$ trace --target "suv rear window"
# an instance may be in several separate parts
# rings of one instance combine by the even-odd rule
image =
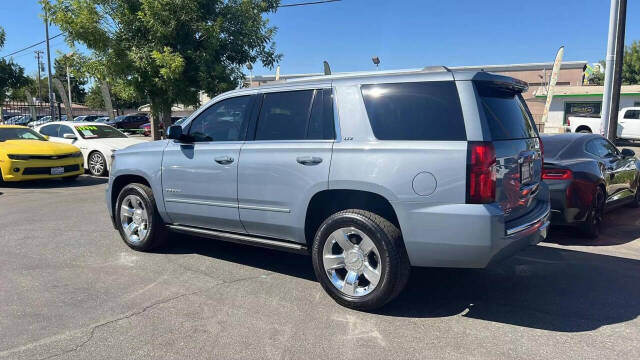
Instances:
[[[361,88],[366,109],[374,135],[380,140],[466,140],[466,131],[457,89],[455,83],[451,81],[433,82],[391,83],[384,84],[364,85]]]
[[[505,140],[537,137],[537,131],[528,109],[520,93],[498,87],[477,82],[476,87],[480,95],[481,109],[484,111],[491,134],[492,140]]]

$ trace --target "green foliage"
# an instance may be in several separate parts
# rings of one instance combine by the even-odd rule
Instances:
[[[113,90],[128,98],[150,99],[153,114],[167,113],[173,103],[197,104],[199,91],[203,90],[211,96],[237,87],[243,79],[242,68],[245,64],[260,61],[267,67],[272,67],[282,56],[276,53],[273,39],[276,29],[270,26],[264,15],[277,9],[280,0],[51,0],[40,0],[50,11],[50,18],[66,35],[69,43],[80,42],[92,51],[91,55],[82,61],[86,73],[110,84]]]
[[[67,65],[69,65],[69,70],[71,79],[71,95],[74,103],[85,103],[86,92],[84,87],[87,83],[85,73],[81,68],[78,62],[74,61],[73,57],[60,56],[54,60],[54,77],[61,80],[65,87],[67,86]],[[61,99],[58,94],[56,99]]]
[[[640,84],[640,41],[633,41],[631,45],[625,47],[623,59],[622,74],[622,85],[633,85]],[[589,84],[596,85],[604,85],[604,73],[595,73],[589,80]],[[605,64],[605,60],[599,62],[604,66]]]
[[[28,83],[28,79],[24,74],[24,68],[13,62],[12,60],[0,59],[0,108],[2,104],[11,93]],[[4,46],[5,38],[5,30],[0,26],[0,49]]]
[[[135,109],[147,103],[143,99],[136,97],[135,93],[131,92],[126,92],[130,90],[127,86],[123,89],[116,86],[111,89],[112,104],[115,109],[123,110],[126,109]],[[85,105],[92,109],[104,109],[105,106],[100,87],[99,87],[98,83],[93,83],[86,96]]]

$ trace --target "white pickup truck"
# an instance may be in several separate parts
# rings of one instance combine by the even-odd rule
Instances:
[[[629,108],[624,108],[619,111],[618,122],[617,137],[624,139],[640,140],[640,107],[627,107]],[[568,117],[568,125],[570,132],[593,133],[599,133],[601,126],[601,118],[597,117]]]

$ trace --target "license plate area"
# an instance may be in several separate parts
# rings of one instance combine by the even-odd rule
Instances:
[[[532,174],[532,166],[531,162],[526,161],[520,164],[520,183],[523,184],[527,184],[531,182]]]
[[[52,167],[50,171],[51,175],[57,175],[64,174],[64,167]]]

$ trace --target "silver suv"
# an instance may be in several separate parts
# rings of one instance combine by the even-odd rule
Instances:
[[[365,310],[380,307],[398,295],[408,280],[411,266],[464,267],[481,268],[545,237],[550,209],[548,188],[541,180],[542,145],[530,113],[521,95],[527,84],[515,79],[482,72],[456,72],[443,67],[392,73],[345,74],[296,80],[255,88],[244,88],[219,95],[188,118],[182,125],[170,127],[167,140],[131,146],[115,153],[106,198],[113,223],[129,247],[146,252],[164,243],[171,231],[300,253],[310,253],[317,279],[329,295],[344,306]]]

